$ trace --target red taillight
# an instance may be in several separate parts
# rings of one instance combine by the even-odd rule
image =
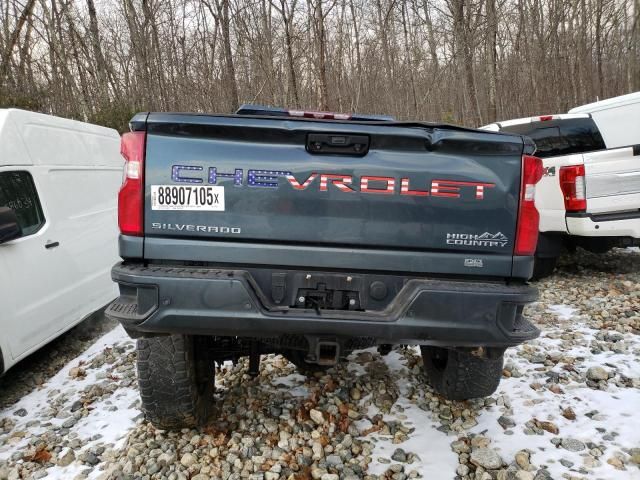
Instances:
[[[553,116],[551,115],[547,115],[543,116],[540,116],[539,119],[541,121],[549,121],[553,119]]]
[[[567,212],[581,212],[586,210],[585,165],[574,165],[572,166],[565,166],[560,168],[559,176],[560,186],[563,193],[565,208]]]
[[[328,112],[316,111],[289,110],[288,110],[287,112],[288,116],[320,119],[348,120],[350,120],[352,116],[349,114]]]
[[[515,255],[529,256],[535,253],[538,238],[539,218],[539,214],[535,206],[535,186],[542,177],[543,171],[542,160],[536,157],[525,154],[522,158],[522,176],[520,198],[516,232],[516,239],[514,251]]]
[[[118,220],[121,233],[125,235],[142,236],[143,228],[144,166],[145,142],[146,132],[130,132],[122,135],[121,140],[121,153],[125,160],[123,182],[118,195]]]

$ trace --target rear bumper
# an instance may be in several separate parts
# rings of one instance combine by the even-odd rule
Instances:
[[[172,333],[252,337],[272,337],[287,334],[321,335],[343,337],[374,337],[378,343],[405,343],[453,346],[511,346],[538,336],[539,330],[522,317],[523,306],[537,299],[537,290],[529,285],[432,279],[410,279],[385,310],[375,312],[341,311],[293,309],[273,305],[260,290],[247,271],[215,268],[155,266],[119,263],[112,269],[112,278],[120,285],[120,295],[105,312],[108,316],[121,322],[132,336],[154,335]]]
[[[567,213],[566,218],[567,228],[569,235],[596,237],[628,237],[640,239],[640,210],[628,212],[622,212],[606,214]]]

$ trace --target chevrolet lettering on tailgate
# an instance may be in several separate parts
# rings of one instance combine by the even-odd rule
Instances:
[[[290,186],[296,190],[305,190],[313,185],[318,185],[319,191],[327,191],[330,184],[341,191],[348,193],[356,192],[391,195],[396,194],[412,196],[426,196],[456,198],[460,198],[463,191],[467,190],[478,200],[483,200],[486,189],[495,187],[493,183],[439,179],[433,179],[430,183],[430,189],[411,189],[409,177],[398,178],[383,176],[365,175],[358,178],[351,175],[332,173],[311,173],[307,178],[297,179],[290,171],[276,170],[248,170],[245,178],[244,169],[235,168],[233,173],[220,173],[216,167],[209,167],[206,172],[203,166],[183,165],[173,165],[171,177],[174,182],[197,184],[205,183],[205,172],[207,184],[216,185],[220,179],[226,178],[233,179],[234,186],[241,186],[245,185],[252,187],[277,188],[279,184],[279,179],[284,178]]]

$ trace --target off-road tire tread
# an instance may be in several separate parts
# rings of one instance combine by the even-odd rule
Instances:
[[[447,350],[448,354],[447,364],[443,370],[436,368],[430,360],[429,349],[434,347],[423,346],[421,349],[424,367],[429,382],[436,392],[451,400],[463,400],[486,397],[494,393],[498,386],[502,375],[503,365],[503,356],[492,358],[481,358],[468,353],[450,349]]]
[[[213,400],[214,371],[207,371],[197,364],[205,359],[197,357],[207,354],[203,351],[197,352],[195,337],[182,335],[170,335],[137,340],[137,360],[138,380],[143,412],[148,420],[157,428],[168,430],[197,427],[208,420],[208,412]]]

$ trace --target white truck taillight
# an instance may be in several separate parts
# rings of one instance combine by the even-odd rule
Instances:
[[[586,209],[586,196],[585,169],[584,165],[573,165],[571,166],[565,166],[560,168],[559,176],[560,186],[563,193],[565,208],[566,212],[584,212]]]
[[[521,189],[516,232],[516,238],[514,252],[515,255],[529,256],[534,254],[537,246],[539,222],[539,214],[535,206],[535,186],[542,177],[543,172],[542,159],[528,155],[522,156],[522,170]]]
[[[144,184],[144,161],[146,132],[131,132],[121,135],[121,153],[125,160],[123,182],[118,195],[118,221],[120,230],[123,235],[141,236],[143,232]]]

